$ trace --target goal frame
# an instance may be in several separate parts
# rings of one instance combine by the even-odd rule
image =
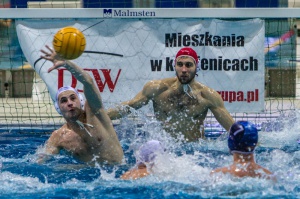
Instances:
[[[108,9],[116,10],[121,12],[128,13],[133,13],[154,12],[156,16],[149,16],[141,14],[137,16],[116,16],[112,15],[111,18],[176,18],[222,18],[296,18],[300,17],[300,8],[109,8],[105,9],[101,8],[0,8],[0,18],[5,19],[11,19],[46,18],[108,18],[103,16],[103,12]]]

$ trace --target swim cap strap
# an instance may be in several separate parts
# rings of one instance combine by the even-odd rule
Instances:
[[[235,150],[230,150],[230,151],[231,154],[236,153],[242,154],[245,155],[249,155],[254,153],[254,150],[252,151],[247,152]]]
[[[191,98],[196,99],[196,98],[192,90],[192,89],[189,84],[183,84],[183,89],[184,93],[190,97]],[[191,96],[189,93],[190,90]]]
[[[93,137],[90,132],[86,129],[84,125],[86,125],[93,128],[94,126],[90,124],[84,123],[80,122],[82,121],[76,120],[76,122],[80,127],[80,128],[85,130],[91,137]]]

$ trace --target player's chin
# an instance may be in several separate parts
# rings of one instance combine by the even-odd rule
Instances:
[[[68,111],[65,115],[66,117],[71,118],[78,117],[80,114],[80,112],[75,110],[70,110],[72,111]]]
[[[188,77],[180,77],[179,80],[182,84],[186,84],[190,82],[190,78]]]

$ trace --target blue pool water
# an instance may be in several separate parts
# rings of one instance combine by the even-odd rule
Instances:
[[[34,128],[13,129],[0,132],[0,198],[300,198],[300,146],[297,142],[300,136],[300,128],[297,121],[294,121],[296,125],[290,125],[286,130],[280,129],[276,131],[259,131],[259,145],[256,150],[256,161],[263,166],[274,172],[278,179],[277,183],[263,179],[244,178],[239,179],[228,176],[209,176],[211,169],[230,164],[233,158],[228,152],[226,139],[221,136],[215,139],[193,143],[187,143],[173,139],[163,132],[157,123],[150,122],[141,127],[130,123],[130,121],[126,121],[115,127],[125,153],[125,159],[123,164],[112,167],[89,167],[64,154],[54,156],[44,164],[36,164],[37,154],[43,149],[43,145],[50,135]],[[163,141],[169,153],[158,157],[154,169],[154,174],[148,177],[134,181],[124,181],[119,179],[120,175],[135,164],[134,152],[138,146],[150,139],[157,139]],[[207,131],[207,136],[215,133]]]

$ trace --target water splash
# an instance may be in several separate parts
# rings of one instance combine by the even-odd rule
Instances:
[[[258,198],[262,197],[275,198],[300,198],[300,159],[299,144],[295,141],[299,138],[300,124],[298,113],[282,115],[273,123],[262,125],[262,129],[259,133],[259,145],[256,149],[255,156],[257,163],[274,172],[278,180],[275,184],[270,180],[251,178],[235,178],[229,175],[222,175],[210,176],[210,170],[228,165],[233,161],[228,149],[226,136],[222,139],[199,140],[198,142],[186,143],[182,137],[175,139],[163,130],[160,123],[153,118],[138,112],[136,118],[124,118],[116,128],[120,141],[125,153],[125,161],[121,165],[110,167],[90,167],[75,160],[67,154],[62,153],[53,157],[43,164],[37,164],[35,160],[37,151],[43,153],[43,145],[47,137],[23,135],[22,139],[16,139],[7,134],[2,135],[0,159],[2,166],[0,174],[1,192],[3,198],[14,196],[18,198],[54,197],[95,198],[101,195],[106,198],[175,198],[188,198],[192,197],[215,198],[219,197],[228,198]],[[152,175],[148,177],[133,181],[120,180],[119,176],[136,164],[134,154],[140,145],[151,139],[159,139],[167,149],[167,153],[157,156]]]

